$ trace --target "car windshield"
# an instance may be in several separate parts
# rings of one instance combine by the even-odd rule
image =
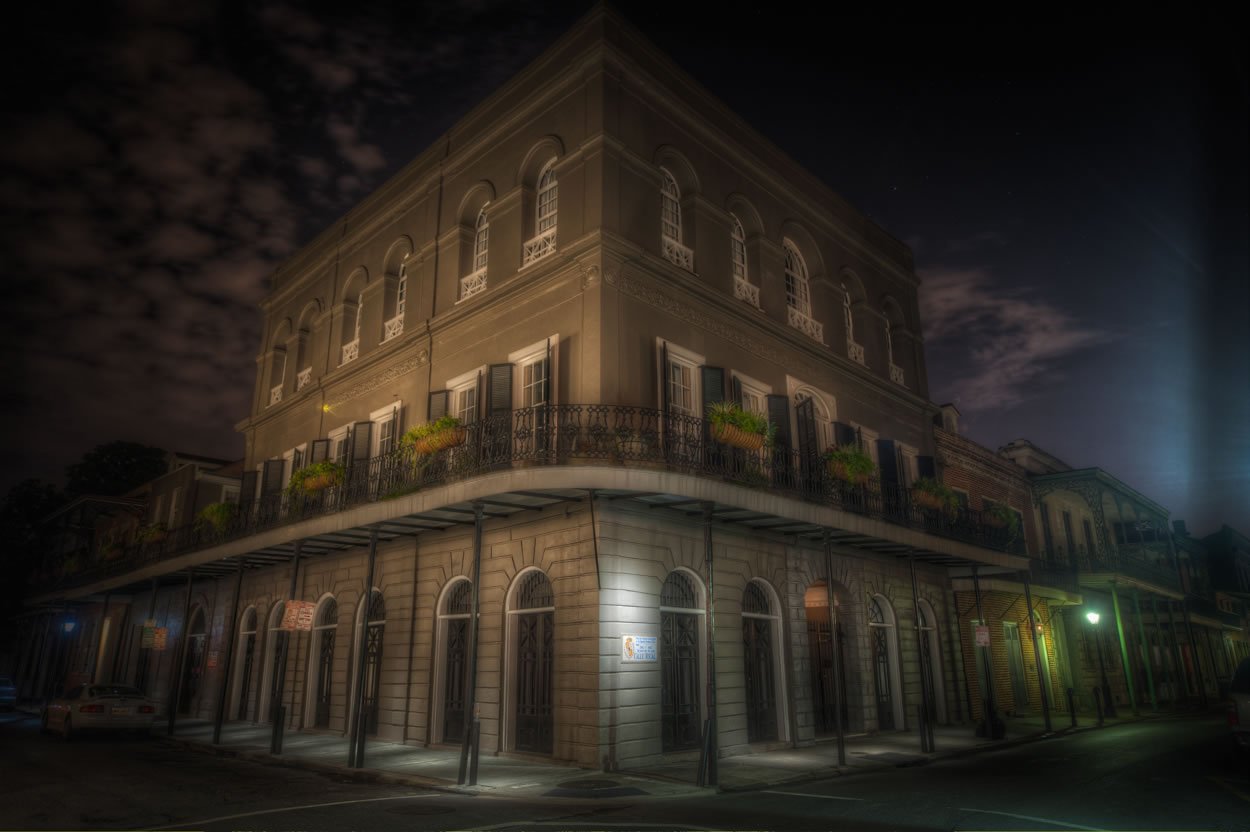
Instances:
[[[1250,694],[1250,659],[1244,659],[1237,668],[1230,687],[1230,692],[1241,694]]]
[[[90,691],[88,695],[93,698],[108,697],[139,697],[144,695],[137,688],[121,685],[100,685],[91,687]]]

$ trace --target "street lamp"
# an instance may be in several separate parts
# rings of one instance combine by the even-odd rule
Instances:
[[[1093,630],[1099,662],[1104,710],[1105,717],[1115,717],[1116,713],[1111,697],[1110,687],[1108,682],[1103,654],[1101,639],[1096,628],[1100,618],[1100,614],[1094,611],[1088,611],[1086,616]]]

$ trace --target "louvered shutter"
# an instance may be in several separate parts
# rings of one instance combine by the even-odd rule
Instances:
[[[480,371],[477,376],[476,393],[476,406],[474,414],[474,421],[481,420],[486,409],[485,392],[485,378]]]
[[[770,393],[766,397],[768,420],[777,427],[771,456],[773,482],[782,487],[792,487],[794,478],[793,465],[790,450],[792,446],[788,396]]]
[[[800,468],[803,490],[816,493],[820,488],[822,466],[819,459],[820,450],[813,401],[809,398],[804,398],[795,405],[795,417],[797,432],[796,438],[800,456]]]
[[[497,364],[489,366],[488,416],[493,421],[507,418],[512,410],[513,393],[512,386],[514,368],[512,364]]]
[[[487,383],[487,419],[484,426],[485,435],[482,444],[483,462],[500,463],[509,461],[511,448],[511,417],[513,397],[513,384],[514,366],[510,363],[492,365],[488,368]]]
[[[318,439],[311,442],[310,455],[310,463],[315,464],[329,459],[330,443],[330,439]]]
[[[449,391],[445,390],[431,391],[428,398],[428,421],[432,422],[448,414],[449,400]]]
[[[702,440],[705,453],[705,460],[708,465],[718,468],[724,466],[728,458],[725,447],[713,440],[711,433],[711,422],[706,420],[713,404],[726,401],[725,372],[723,368],[707,366],[700,366],[700,373],[702,400],[702,412],[704,419],[702,426]]]
[[[556,399],[553,353],[551,338],[547,339],[546,353],[544,401],[549,404],[554,404]]]
[[[840,422],[834,422],[834,433],[835,443],[840,447],[855,445],[858,440],[858,433],[854,427],[846,423]]]
[[[258,473],[254,470],[249,470],[242,473],[240,485],[240,509],[246,512],[256,497],[257,481]]]
[[[670,403],[669,377],[670,373],[668,351],[666,342],[661,342],[660,361],[660,393],[661,409],[663,413],[668,414]]]
[[[743,397],[743,391],[741,381],[738,377],[732,377],[732,400],[741,407],[745,407],[745,403]]]
[[[897,446],[894,440],[888,439],[879,439],[877,442],[880,478],[883,485],[897,486],[901,481]]]
[[[272,459],[264,462],[261,485],[261,491],[262,497],[280,493],[285,485],[283,479],[284,459]]]
[[[367,462],[371,454],[373,422],[356,422],[353,429],[351,443],[351,462],[353,466]]]

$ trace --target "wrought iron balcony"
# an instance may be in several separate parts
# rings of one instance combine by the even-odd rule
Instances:
[[[1173,589],[1180,589],[1180,578],[1165,542],[1120,544],[1113,551],[1093,554],[1081,553],[1081,571],[1095,574],[1106,573],[1115,573]]]
[[[859,486],[835,479],[822,459],[783,448],[744,452],[712,440],[706,420],[638,407],[599,405],[551,405],[513,411],[510,415],[467,424],[465,443],[426,455],[402,448],[350,466],[344,483],[311,496],[287,491],[265,494],[242,508],[225,529],[192,523],[173,530],[161,542],[131,545],[118,557],[80,574],[75,583],[129,570],[181,553],[238,539],[264,530],[502,470],[540,466],[608,465],[666,471],[706,477],[834,508],[919,531],[1000,551],[1023,553],[1023,541],[1006,530],[983,522],[978,510],[951,514],[920,508],[907,489],[873,480]]]

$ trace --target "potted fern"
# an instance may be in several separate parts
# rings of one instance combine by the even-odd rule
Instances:
[[[982,522],[986,525],[994,528],[1007,529],[1010,535],[1014,536],[1019,530],[1019,519],[1016,513],[1005,504],[987,501],[981,513]]]
[[[864,485],[875,471],[876,467],[870,456],[859,445],[849,444],[842,446],[828,448],[822,456],[831,475],[835,478],[854,485]]]
[[[770,445],[775,433],[775,427],[764,417],[756,413],[744,410],[735,402],[719,402],[710,405],[707,417],[711,425],[711,434],[716,441],[735,447],[751,451],[757,451],[766,445]]]
[[[456,416],[446,415],[434,421],[412,427],[403,434],[400,443],[401,447],[410,449],[419,455],[432,454],[444,449],[461,445],[467,440],[467,430]]]
[[[941,511],[952,513],[956,511],[959,505],[957,496],[951,488],[931,477],[921,477],[915,481],[912,486],[913,499],[918,506],[925,509]]]
[[[197,516],[197,523],[202,528],[211,530],[219,534],[224,533],[231,525],[238,513],[238,504],[229,502],[220,502],[206,505]]]
[[[291,477],[288,487],[289,493],[313,496],[328,488],[342,485],[345,475],[345,468],[343,464],[330,460],[324,460],[304,467],[294,472]]]

